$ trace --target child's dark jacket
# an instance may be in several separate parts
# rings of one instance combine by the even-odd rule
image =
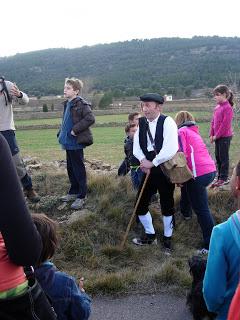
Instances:
[[[125,151],[126,158],[125,158],[127,162],[129,167],[134,166],[139,166],[140,164],[138,160],[133,154],[133,138],[128,137],[125,139],[124,148],[124,153]]]

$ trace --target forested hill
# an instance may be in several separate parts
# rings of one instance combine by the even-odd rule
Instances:
[[[212,87],[221,82],[226,82],[230,74],[240,78],[240,38],[214,37],[193,37],[192,39],[174,38],[163,38],[147,40],[137,40],[70,49],[50,49],[26,53],[8,57],[0,58],[0,74],[11,80],[17,82],[27,93],[37,95],[62,94],[64,78],[68,76],[77,76],[86,81],[88,91],[106,91],[110,90],[117,96],[123,93],[127,95],[136,95],[143,90],[147,90],[173,93],[177,90],[190,90],[194,88],[201,88]]]

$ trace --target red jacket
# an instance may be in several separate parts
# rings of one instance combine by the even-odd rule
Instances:
[[[240,318],[240,284],[239,284],[236,291],[231,303],[228,315],[228,319],[226,320],[239,320]]]

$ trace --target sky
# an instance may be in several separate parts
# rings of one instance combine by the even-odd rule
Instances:
[[[166,37],[173,37],[190,38],[194,36],[216,36],[240,37],[239,17],[240,1],[236,0],[142,0],[63,0],[10,0],[2,2],[0,15],[1,29],[1,36],[0,57],[14,55],[14,54],[51,48],[74,48],[91,45],[138,39],[146,39]]]

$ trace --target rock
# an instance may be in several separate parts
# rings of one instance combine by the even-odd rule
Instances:
[[[63,202],[60,206],[56,207],[58,208],[56,209],[60,211],[65,209],[67,205],[67,202]]]
[[[79,220],[81,220],[85,218],[90,215],[91,215],[91,211],[90,211],[87,209],[82,209],[84,210],[75,211],[70,215],[68,219],[67,224],[71,224]]]
[[[37,170],[42,168],[42,164],[41,163],[37,163],[35,164],[31,164],[27,165],[27,170],[33,170],[31,169]]]

